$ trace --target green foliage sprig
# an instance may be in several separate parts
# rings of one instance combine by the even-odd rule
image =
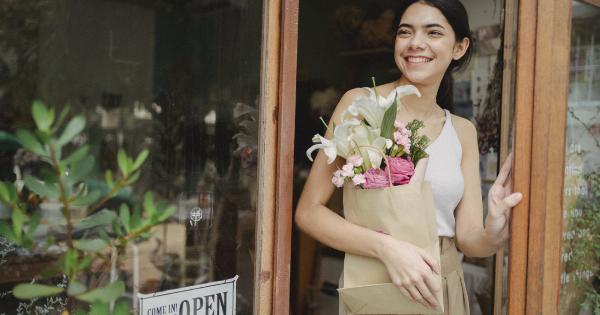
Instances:
[[[65,248],[57,263],[46,270],[47,275],[66,275],[69,283],[66,288],[35,283],[19,284],[12,290],[15,297],[22,299],[32,299],[63,294],[78,301],[90,304],[90,313],[95,314],[129,314],[129,303],[124,299],[119,299],[125,291],[124,281],[117,280],[102,286],[89,287],[80,281],[83,275],[91,272],[91,267],[98,262],[106,264],[110,262],[112,248],[116,249],[117,255],[124,252],[128,243],[148,238],[150,229],[166,220],[176,211],[175,207],[164,202],[155,203],[152,192],[146,192],[141,203],[132,206],[122,202],[118,209],[106,209],[106,202],[123,190],[127,189],[139,179],[142,166],[149,154],[148,150],[142,151],[134,158],[120,148],[117,159],[119,173],[114,175],[110,169],[104,173],[105,190],[90,188],[84,180],[91,176],[95,162],[88,145],[76,145],[71,142],[85,130],[86,121],[83,116],[77,115],[67,121],[70,107],[65,107],[57,117],[54,109],[47,107],[37,100],[32,106],[32,114],[36,129],[32,131],[21,129],[17,130],[14,136],[3,133],[6,139],[16,139],[23,148],[38,156],[44,165],[39,175],[26,175],[23,180],[25,187],[41,202],[58,202],[66,225],[66,241],[57,244]],[[18,245],[29,249],[34,248],[36,230],[40,223],[40,206],[27,204],[28,196],[13,183],[0,181],[0,200],[11,208],[10,220],[0,221],[0,235]],[[83,208],[86,217],[78,221],[73,220],[72,211],[76,208]],[[82,238],[74,239],[74,232],[84,232]],[[75,310],[74,314],[82,314],[83,310]],[[52,237],[48,237],[50,243],[56,243]],[[67,156],[65,148],[72,148]]]

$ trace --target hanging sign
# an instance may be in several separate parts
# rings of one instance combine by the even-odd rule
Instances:
[[[208,283],[149,294],[138,294],[139,304],[139,315],[235,315],[236,282],[239,276],[227,280]]]

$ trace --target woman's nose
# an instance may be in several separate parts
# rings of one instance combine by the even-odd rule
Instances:
[[[423,49],[425,44],[422,34],[418,33],[417,33],[412,36],[409,43],[411,49]]]

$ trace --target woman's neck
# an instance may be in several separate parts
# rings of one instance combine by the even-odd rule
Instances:
[[[439,88],[439,83],[435,84],[423,85],[415,84],[407,80],[402,76],[397,82],[397,86],[410,84],[415,86],[419,90],[421,97],[414,95],[409,95],[402,98],[402,104],[407,107],[410,113],[419,117],[423,117],[432,111],[435,106],[437,105],[436,100],[437,93]]]

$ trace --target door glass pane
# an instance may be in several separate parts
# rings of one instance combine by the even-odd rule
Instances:
[[[574,0],[573,5],[571,45],[570,75],[565,154],[565,173],[563,197],[563,225],[561,265],[562,266],[561,281],[560,310],[561,314],[597,314],[600,310],[600,276],[599,272],[600,242],[600,26],[597,21],[600,17],[600,8]]]
[[[125,282],[123,297],[127,304],[134,305],[134,292],[148,293],[226,279],[239,275],[237,286],[237,314],[252,314],[254,289],[258,122],[261,54],[262,1],[220,0],[147,1],[143,0],[27,0],[3,2],[0,11],[0,178],[6,187],[21,187],[26,176],[35,176],[50,184],[64,182],[67,197],[80,191],[98,194],[87,206],[63,205],[60,192],[44,194],[27,180],[18,197],[23,216],[15,217],[15,207],[5,200],[0,203],[0,298],[0,313],[36,314],[59,313],[66,307],[87,309],[87,304],[68,300],[64,294],[31,302],[17,300],[10,291],[16,284],[30,281],[56,286],[75,279],[88,289],[104,285],[115,279]],[[39,100],[56,110],[56,121],[63,108],[70,107],[66,121],[80,114],[87,121],[82,133],[62,144],[62,160],[81,146],[87,146],[90,159],[78,166],[70,164],[56,172],[49,160],[27,150],[8,136],[20,129],[34,130],[39,117],[32,119],[31,110],[33,100]],[[120,236],[119,244],[127,243],[112,254],[109,246],[100,246],[101,259],[95,259],[89,267],[65,277],[62,271],[46,273],[41,271],[60,262],[71,241],[81,248],[81,240],[94,239],[102,244],[110,244]],[[31,233],[32,245],[15,239],[12,228],[24,219],[22,230],[28,228],[37,212],[40,218],[38,227]],[[146,148],[149,154],[144,164],[134,171],[135,159]],[[145,195],[152,191],[158,214],[153,215]],[[67,222],[61,213],[66,208],[75,227],[70,236]],[[92,256],[87,248],[74,255],[79,263]],[[82,227],[83,218],[89,215],[101,215],[90,221],[87,227]],[[129,162],[119,153],[121,148],[133,159]],[[136,219],[136,208],[141,208],[144,219]],[[134,177],[139,177],[125,189],[119,188]],[[162,216],[170,204],[175,211]],[[149,221],[155,226],[140,231]],[[41,113],[44,120],[52,115]]]

